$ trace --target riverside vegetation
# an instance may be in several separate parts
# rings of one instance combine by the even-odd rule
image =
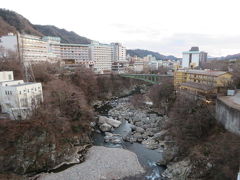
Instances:
[[[44,98],[44,102],[40,108],[36,109],[31,117],[27,120],[19,122],[5,121],[0,121],[0,147],[1,173],[0,178],[22,179],[26,176],[18,176],[35,172],[46,171],[53,168],[62,163],[71,161],[82,162],[88,149],[88,144],[91,144],[92,123],[97,122],[100,126],[105,123],[105,127],[102,126],[102,131],[111,131],[111,128],[120,126],[115,121],[111,120],[112,126],[106,126],[106,120],[101,116],[99,120],[95,118],[97,114],[94,112],[93,105],[97,102],[127,94],[135,86],[141,83],[137,81],[129,79],[124,79],[118,76],[113,75],[109,76],[95,76],[90,70],[82,68],[70,73],[67,73],[59,69],[54,65],[37,65],[33,67],[36,80],[43,83]],[[147,147],[151,149],[160,149],[163,153],[163,159],[157,163],[167,167],[162,176],[172,179],[214,179],[218,180],[225,179],[235,179],[239,168],[240,146],[240,142],[239,137],[227,131],[220,125],[216,121],[214,117],[213,105],[209,106],[200,100],[196,100],[183,94],[175,93],[172,82],[170,81],[165,81],[160,85],[155,85],[151,87],[145,93],[132,95],[127,102],[124,98],[118,106],[109,111],[110,115],[119,120],[128,118],[132,114],[131,118],[127,120],[134,126],[129,135],[122,139],[126,141],[142,143]],[[7,62],[2,64],[0,70],[13,70],[17,77],[22,78],[19,62]],[[150,110],[162,115],[161,116],[151,115],[145,117],[145,111],[149,110],[143,100],[154,102]],[[106,133],[106,141],[112,141],[119,142],[119,138],[113,137],[111,133]],[[151,120],[151,123],[145,123],[144,120]],[[77,151],[79,157],[75,157]]]
[[[64,162],[72,161],[75,157],[73,156],[78,149],[79,158],[77,161],[83,161],[86,150],[88,144],[91,144],[91,129],[90,122],[95,122],[95,113],[92,106],[93,101],[108,99],[114,96],[120,95],[128,92],[137,83],[131,80],[125,80],[118,76],[96,76],[89,69],[81,68],[73,72],[69,73],[60,70],[56,65],[47,64],[45,65],[35,65],[33,69],[35,76],[36,82],[42,82],[44,95],[44,101],[42,105],[33,112],[32,116],[26,120],[17,122],[6,120],[0,120],[0,179],[9,176],[13,173],[20,175],[29,174],[49,170]],[[13,70],[17,79],[22,79],[21,66],[17,61],[5,61],[1,63],[0,70]]]

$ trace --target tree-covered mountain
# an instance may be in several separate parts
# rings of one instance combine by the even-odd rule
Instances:
[[[21,15],[13,11],[8,10],[0,8],[0,35],[4,35],[10,32],[15,32],[17,31],[21,33],[25,33],[29,34],[42,36],[42,33],[38,32],[28,20]]]
[[[49,36],[57,36],[61,38],[61,42],[66,43],[75,43],[86,44],[90,44],[91,42],[91,40],[87,38],[80,36],[74,32],[72,31],[68,31],[64,29],[61,29],[57,27],[50,25],[34,25],[35,29],[36,29],[44,35]]]
[[[178,58],[174,56],[167,56],[160,54],[160,53],[147,50],[137,49],[128,49],[127,51],[127,55],[128,54],[131,56],[137,56],[142,58],[148,55],[151,55],[155,57],[156,59],[161,60],[171,59],[172,60],[177,60]]]
[[[209,60],[230,60],[235,59],[239,60],[240,58],[240,53],[236,54],[230,55],[219,57],[213,57],[207,59]]]
[[[0,7],[0,36],[5,35],[10,32],[17,32],[40,36],[57,36],[61,37],[62,42],[65,43],[73,43],[88,44],[92,41],[90,39],[80,36],[74,32],[72,31],[66,31],[68,30],[58,28],[54,26],[46,25],[47,26],[41,25],[34,25],[28,20],[21,15],[13,11],[12,11],[5,9],[1,9]]]

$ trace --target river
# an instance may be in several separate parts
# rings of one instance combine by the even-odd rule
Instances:
[[[136,177],[130,177],[124,178],[124,180],[137,179],[155,180],[159,180],[164,179],[161,177],[161,173],[167,168],[159,166],[155,163],[158,161],[162,158],[162,153],[157,150],[152,150],[145,148],[143,144],[137,143],[132,143],[123,141],[122,144],[116,144],[108,143],[104,142],[104,133],[94,133],[93,137],[94,145],[101,146],[116,148],[121,148],[129,150],[133,152],[137,155],[139,161],[146,171],[147,172],[143,174]],[[112,133],[121,135],[122,137],[128,134],[131,130],[131,125],[128,121],[124,120],[121,125],[112,132]],[[96,109],[100,114],[104,116],[108,116],[108,111],[115,106],[113,105],[118,103],[119,99],[115,99],[101,106],[100,108]]]

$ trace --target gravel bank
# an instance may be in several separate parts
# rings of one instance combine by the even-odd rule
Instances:
[[[64,171],[57,173],[50,173],[42,174],[39,179],[42,180],[63,180],[67,179],[72,180],[100,180],[107,179],[105,180],[115,179],[119,179],[128,176],[133,176],[139,174],[144,173],[144,170],[138,161],[136,154],[127,150],[115,148],[108,148],[100,146],[94,146],[90,148],[90,149],[85,162],[67,169]]]

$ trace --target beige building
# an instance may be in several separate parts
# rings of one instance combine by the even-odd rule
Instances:
[[[41,38],[42,37],[37,36],[21,34],[18,34],[18,39],[20,58],[26,63],[33,63],[46,62],[48,59],[48,43]]]
[[[88,68],[92,68],[94,65],[94,61],[90,59],[90,48],[88,44],[65,44],[61,43],[60,45],[61,49],[61,58],[65,63],[67,65],[77,66],[78,65],[83,65]]]
[[[199,94],[214,94],[220,92],[222,88],[223,88],[229,84],[232,80],[232,74],[228,72],[223,71],[203,70],[176,70],[174,74],[174,87],[186,90]]]
[[[111,45],[106,44],[102,44],[98,42],[92,42],[92,44],[90,46],[90,57],[93,62],[94,60],[94,71],[98,73],[102,73],[111,72],[112,62],[112,50]]]

